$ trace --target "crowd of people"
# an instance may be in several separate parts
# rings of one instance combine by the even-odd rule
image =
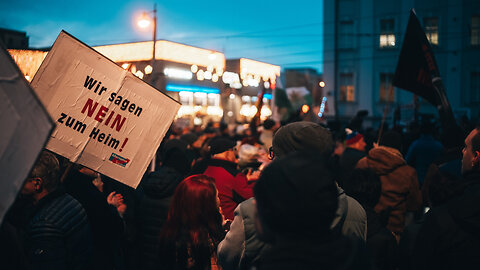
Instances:
[[[71,163],[60,156],[44,149],[4,218],[0,230],[0,254],[3,269],[316,269],[466,269],[480,263],[480,126],[466,130],[456,127],[439,129],[430,121],[404,129],[394,128],[375,131],[354,123],[342,128],[302,121],[280,124],[268,119],[259,127],[252,125],[229,126],[223,123],[184,129],[171,128],[159,148],[153,172],[146,172],[136,190],[80,165]]]

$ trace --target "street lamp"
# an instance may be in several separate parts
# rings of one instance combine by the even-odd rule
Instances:
[[[139,27],[144,29],[150,26],[150,23],[153,22],[153,53],[151,63],[151,67],[154,68],[155,66],[155,61],[156,55],[155,57],[156,37],[157,19],[157,15],[156,2],[154,5],[154,9],[151,11],[147,12],[143,12],[137,23]],[[153,76],[153,71],[151,74],[150,80],[152,80]],[[153,17],[154,18],[150,17],[149,13],[153,13]]]
[[[149,70],[151,74],[149,80],[152,85],[153,79],[154,73],[153,73],[155,66],[155,58],[156,38],[157,16],[156,3],[154,3],[154,7],[153,11],[147,12],[143,12],[143,13],[137,23],[137,25],[141,28],[146,29],[150,24],[153,21],[153,51],[151,63],[151,71],[149,68]],[[149,166],[150,173],[151,172],[155,171],[156,156],[156,152]],[[153,20],[152,19],[149,15],[148,13],[153,13]]]

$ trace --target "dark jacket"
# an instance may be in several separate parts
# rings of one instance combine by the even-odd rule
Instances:
[[[386,221],[370,207],[364,207],[367,215],[367,247],[378,270],[396,269],[398,262],[397,255],[398,257],[398,247],[397,242],[393,234],[386,227]]]
[[[141,183],[137,190],[137,194],[139,197],[139,203],[136,214],[137,224],[137,231],[136,246],[138,254],[137,265],[139,269],[158,269],[160,263],[158,259],[159,245],[159,236],[162,228],[166,221],[171,199],[177,186],[183,179],[183,175],[179,173],[175,170],[167,167],[160,167],[159,170],[149,174]]]
[[[283,269],[367,269],[373,269],[373,266],[366,250],[364,242],[356,238],[349,238],[339,235],[333,235],[319,237],[318,239],[310,238],[305,239],[295,236],[290,239],[277,239],[276,242],[264,257],[262,264],[258,269],[270,269],[274,270]]]
[[[425,221],[419,231],[415,244],[413,255],[413,263],[414,269],[470,269],[474,268],[480,264],[480,172],[472,172],[465,176],[466,186],[465,190],[462,195],[450,200],[445,204],[430,210],[425,217]]]
[[[31,219],[26,229],[27,238],[25,246],[27,257],[33,269],[88,269],[91,265],[91,257],[93,253],[92,236],[86,213],[80,203],[61,189],[57,189],[40,200],[36,206]]]
[[[422,203],[420,190],[415,169],[407,165],[400,152],[393,148],[380,146],[370,150],[367,157],[360,160],[357,164],[357,168],[365,169],[366,168],[370,169],[380,176],[382,187],[382,192],[378,203],[375,208],[375,212],[379,213],[391,211],[387,227],[391,232],[402,232],[405,225],[405,215],[407,211],[415,211],[419,209]]]
[[[108,204],[106,198],[93,184],[91,178],[77,171],[72,171],[65,180],[64,185],[68,193],[78,201],[84,208],[87,214],[91,227],[92,233],[94,238],[95,254],[95,260],[94,269],[110,269],[117,268],[123,265],[120,258],[120,250],[121,238],[124,231],[124,226],[123,221],[114,207]]]
[[[209,159],[207,169],[202,173],[214,178],[218,193],[221,208],[226,219],[234,220],[234,211],[238,204],[254,195],[252,189],[248,184],[246,177],[237,170],[237,164],[229,161],[217,159]]]

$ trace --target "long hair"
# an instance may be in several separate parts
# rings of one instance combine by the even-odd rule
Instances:
[[[185,179],[177,186],[171,202],[166,223],[162,229],[160,239],[163,262],[175,269],[181,269],[193,263],[196,269],[208,269],[210,265],[210,259],[216,252],[216,247],[223,237],[222,223],[222,219],[217,202],[217,190],[214,183],[214,179],[205,175],[200,174],[191,176]]]

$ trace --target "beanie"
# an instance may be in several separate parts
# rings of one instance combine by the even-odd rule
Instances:
[[[334,143],[330,131],[323,127],[315,123],[303,121],[288,124],[280,128],[274,135],[272,143],[273,154],[278,157],[283,156],[293,151],[308,150],[314,150],[319,152],[322,154],[329,154],[333,151]]]
[[[345,143],[347,146],[352,145],[359,141],[363,138],[363,135],[355,131],[351,132],[353,133],[347,134]]]

